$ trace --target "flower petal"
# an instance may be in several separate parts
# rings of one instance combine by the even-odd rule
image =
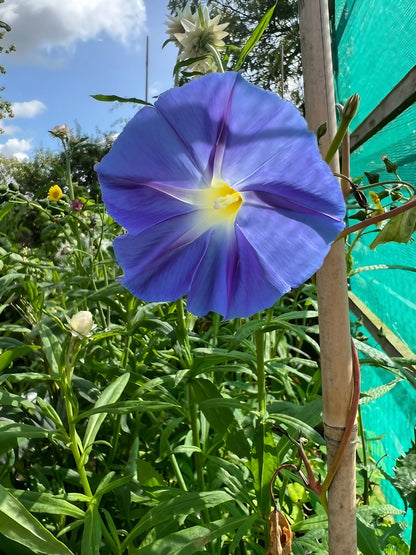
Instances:
[[[136,296],[145,301],[173,301],[188,293],[195,272],[205,252],[209,232],[193,238],[185,231],[191,229],[193,220],[190,215],[184,215],[160,223],[136,235],[128,234],[117,238],[114,243],[114,247],[117,260],[124,271],[124,276],[121,281],[126,288]]]
[[[233,94],[229,117],[229,129],[227,134],[221,173],[223,179],[238,191],[257,190],[276,194],[300,206],[306,206],[321,212],[327,213],[338,219],[345,217],[345,206],[339,184],[320,155],[315,135],[307,130],[306,122],[294,106],[288,102],[282,100],[275,94],[260,89],[239,78],[236,83]]]
[[[188,308],[192,313],[202,316],[213,310],[227,318],[229,299],[233,295],[232,286],[235,270],[238,263],[238,253],[236,247],[234,227],[222,226],[217,226],[210,232],[208,246],[193,278],[188,298]]]
[[[343,223],[334,221],[319,214],[295,214],[291,211],[281,209],[277,210],[273,207],[252,202],[244,204],[237,217],[236,224],[245,238],[255,251],[267,275],[267,280],[274,285],[279,292],[298,286],[313,275],[320,267],[331,246],[327,236],[334,238],[343,227]]]
[[[184,198],[186,203],[186,192],[200,186],[201,176],[177,135],[155,108],[145,107],[129,122],[108,153],[96,168],[102,189],[103,199],[110,214],[122,225],[132,232],[136,233],[149,226],[170,217],[174,217],[190,210],[188,204],[182,205],[178,191],[183,190]],[[166,191],[169,186],[175,187],[175,197],[166,196]],[[156,189],[165,187],[163,196]]]
[[[209,185],[213,172],[213,160],[218,140],[224,124],[229,119],[227,114],[235,85],[240,78],[238,73],[228,72],[224,74],[213,73],[197,79],[182,87],[169,90],[160,97],[156,104],[157,109],[163,116],[182,141],[185,148]]]

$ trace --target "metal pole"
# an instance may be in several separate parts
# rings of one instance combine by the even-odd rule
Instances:
[[[324,426],[327,449],[328,469],[332,463],[343,435],[350,405],[353,383],[348,300],[346,275],[345,252],[343,241],[338,241],[332,247],[317,275],[317,289],[318,293]],[[305,112],[309,127],[315,132],[322,123],[327,122],[327,133],[320,140],[321,153],[325,155],[336,132],[336,120],[328,9],[328,0],[298,0],[305,97]],[[356,428],[343,455],[341,464],[328,492],[329,555],[357,555],[356,524],[356,491],[355,454]],[[335,172],[339,172],[339,160],[336,156],[331,164],[331,169]]]
[[[147,36],[146,39],[146,58],[145,85],[145,101],[148,102],[148,83],[149,63],[149,36]]]

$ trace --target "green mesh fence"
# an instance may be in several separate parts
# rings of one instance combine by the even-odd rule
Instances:
[[[331,11],[335,87],[336,101],[344,104],[347,98],[357,92],[361,98],[360,109],[351,126],[352,132],[364,121],[400,81],[408,75],[416,65],[416,2],[412,0],[332,0]],[[416,353],[416,242],[407,245],[391,243],[370,250],[369,246],[375,236],[374,229],[369,228],[353,251],[354,273],[350,280],[351,289],[362,302],[412,350]],[[395,459],[408,449],[413,438],[415,422],[416,391],[404,380],[383,397],[363,408],[363,421],[368,436],[382,438],[369,442],[374,459],[380,460],[384,470],[391,474]],[[362,178],[362,184],[368,184],[363,172],[380,173],[380,181],[395,179],[394,175],[387,173],[381,157],[384,153],[399,166],[398,173],[401,179],[416,185],[416,104],[412,104],[355,150],[351,156],[351,177]],[[393,376],[385,371],[366,366],[363,370],[363,391],[391,381]],[[384,493],[388,502],[404,508],[397,493],[385,480]],[[411,532],[409,527],[404,537],[409,541]],[[406,521],[411,522],[411,514],[406,514]]]

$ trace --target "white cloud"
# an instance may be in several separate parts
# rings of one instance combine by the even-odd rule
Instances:
[[[1,154],[7,157],[15,157],[20,160],[28,158],[26,152],[30,151],[32,147],[30,140],[11,138],[13,139],[8,139],[6,143],[0,145],[0,154]]]
[[[19,118],[32,118],[40,114],[45,111],[46,105],[42,102],[38,100],[32,100],[30,101],[20,102],[16,102],[12,103],[12,110],[14,117]]]
[[[10,0],[2,6],[2,20],[7,22],[12,28],[11,32],[7,34],[8,42],[15,44],[17,51],[12,55],[18,57],[32,54],[40,50],[49,50],[55,47],[69,48],[80,40],[84,41],[105,34],[114,39],[125,42],[130,38],[136,36],[143,30],[146,16],[144,0],[38,0],[34,1],[22,0]]]
[[[21,131],[21,129],[19,126],[13,125],[9,125],[4,123],[4,120],[0,120],[0,127],[5,135],[13,135]]]

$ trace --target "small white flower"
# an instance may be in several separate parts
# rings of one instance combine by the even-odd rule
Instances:
[[[70,323],[70,327],[72,328],[73,334],[82,338],[88,336],[91,331],[93,326],[93,322],[92,313],[89,311],[80,311],[71,318]]]
[[[68,124],[61,124],[56,126],[52,129],[49,132],[54,136],[61,139],[68,137],[70,137],[72,134],[67,125]]]
[[[228,26],[228,23],[219,24],[220,15],[218,15],[211,19],[207,8],[204,6],[202,22],[198,13],[191,19],[182,19],[181,23],[185,32],[175,34],[175,37],[182,47],[179,57],[183,60],[210,54],[213,48],[220,51],[225,45],[223,39],[229,34],[223,30]]]
[[[189,2],[183,10],[177,10],[177,16],[167,15],[168,21],[165,22],[168,28],[166,32],[169,36],[169,40],[173,42],[181,49],[181,45],[174,35],[184,32],[184,28],[182,25],[182,20],[187,19],[185,20],[194,21],[196,16],[197,19],[199,13],[193,14]]]

